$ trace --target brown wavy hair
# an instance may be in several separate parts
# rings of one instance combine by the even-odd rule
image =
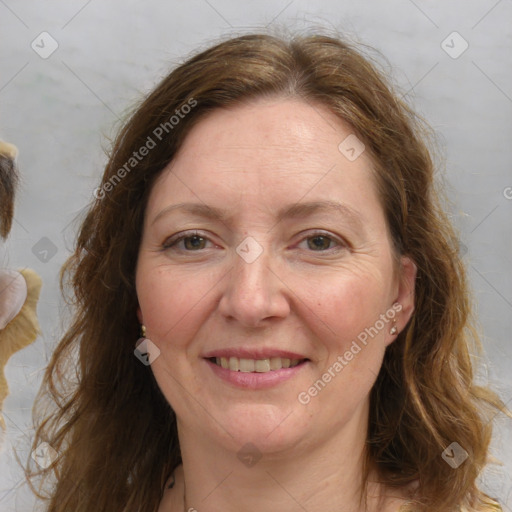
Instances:
[[[192,56],[166,76],[155,89],[135,106],[113,144],[100,187],[81,225],[74,252],[61,271],[61,286],[73,306],[73,317],[48,366],[33,411],[36,434],[32,448],[45,441],[59,454],[47,470],[37,469],[29,458],[25,470],[30,481],[39,476],[38,497],[48,499],[48,512],[155,512],[162,497],[164,484],[181,461],[175,414],[162,394],[149,367],[142,365],[132,353],[139,334],[135,272],[145,209],[152,185],[161,171],[172,160],[191,128],[212,110],[248,102],[261,97],[295,97],[314,105],[324,105],[350,126],[367,147],[374,163],[374,175],[396,255],[409,255],[417,265],[414,313],[406,327],[387,349],[381,371],[371,392],[365,479],[371,466],[377,469],[383,483],[397,488],[418,480],[416,510],[501,510],[495,501],[479,490],[475,480],[486,464],[492,430],[491,418],[505,406],[494,392],[474,384],[470,354],[478,354],[481,349],[464,263],[457,249],[457,234],[445,212],[447,202],[435,177],[431,130],[401,98],[375,59],[341,37],[318,33],[285,37],[268,34],[245,35],[224,40]],[[456,471],[443,460],[441,454],[454,440],[468,452],[469,457]],[[168,123],[165,137],[132,167],[125,166],[163,123]],[[168,119],[181,113],[178,123],[171,125]]]

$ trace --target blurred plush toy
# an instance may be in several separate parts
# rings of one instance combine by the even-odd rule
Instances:
[[[3,403],[8,393],[8,387],[4,372],[4,368],[11,355],[25,347],[34,341],[40,331],[36,313],[36,307],[41,287],[41,279],[34,271],[26,269],[19,271],[0,268],[0,429],[5,430],[5,421],[1,413]],[[0,141],[0,238],[6,239],[10,230],[13,218],[15,192],[18,178],[16,164],[17,148],[10,144]]]

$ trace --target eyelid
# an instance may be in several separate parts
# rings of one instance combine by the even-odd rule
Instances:
[[[324,251],[312,251],[310,252],[326,253],[339,250],[346,248],[349,248],[349,244],[342,238],[327,231],[313,228],[310,234],[307,229],[306,232],[302,232],[301,235],[303,235],[299,242],[312,238],[319,236],[323,236],[333,241],[337,244],[337,247],[331,248]]]
[[[184,231],[170,237],[169,237],[163,242],[162,247],[164,249],[168,249],[185,238],[196,236],[200,237],[206,240],[211,241],[209,237],[204,235],[198,230],[191,230],[187,231]],[[189,252],[194,252],[192,251],[186,251]]]
[[[337,247],[328,249],[323,251],[310,251],[312,252],[325,253],[340,250],[344,248],[349,248],[349,244],[344,239],[324,230],[312,228],[312,230],[309,234],[308,230],[302,232],[300,235],[303,235],[299,242],[299,243],[309,238],[313,238],[317,236],[325,236],[339,245]],[[209,237],[202,234],[200,230],[190,230],[188,231],[181,232],[166,239],[162,245],[163,250],[169,249],[182,240],[189,237],[197,236],[213,243]],[[184,251],[187,252],[201,252],[199,251]]]

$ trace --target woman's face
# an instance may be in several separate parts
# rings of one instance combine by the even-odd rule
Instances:
[[[310,445],[349,429],[365,434],[369,392],[379,371],[385,349],[397,336],[390,334],[394,317],[399,333],[413,312],[414,263],[402,257],[401,279],[394,267],[389,235],[370,171],[371,161],[351,129],[324,107],[295,100],[277,98],[212,112],[192,129],[175,159],[157,178],[148,201],[136,275],[140,321],[146,325],[146,336],[161,352],[151,366],[161,390],[176,413],[179,427],[209,443],[216,442],[236,451],[249,442],[268,453]]]

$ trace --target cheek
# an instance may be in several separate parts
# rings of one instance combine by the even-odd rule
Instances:
[[[175,268],[150,268],[142,263],[137,276],[137,293],[142,315],[148,331],[148,336],[157,344],[161,344],[166,340],[173,337],[173,330],[179,331],[179,338],[183,338],[183,330],[194,315],[195,308],[198,307],[207,292],[212,287],[205,280],[199,281],[193,276],[179,276]],[[177,337],[175,342],[180,343]]]
[[[154,376],[162,392],[171,406],[177,411],[187,411],[190,407],[183,395],[184,386],[187,391],[185,395],[199,396],[201,388],[195,377],[189,373],[188,365],[185,361],[186,352],[189,348],[189,342],[194,339],[198,329],[204,320],[197,315],[204,315],[205,296],[209,291],[213,291],[216,280],[208,281],[208,276],[197,273],[190,275],[181,271],[174,267],[158,267],[142,260],[137,273],[137,292],[139,303],[147,330],[147,337],[159,347],[160,355],[151,365]]]
[[[149,257],[141,258],[137,273],[137,294],[148,337],[157,345],[171,366],[184,355],[193,357],[201,347],[195,341],[200,338],[198,332],[213,313],[217,303],[219,287],[224,281],[226,270],[221,268],[216,270],[192,265],[188,268],[184,265],[157,264]]]
[[[326,357],[322,360],[318,370],[318,379],[324,377],[333,383],[328,385],[331,392],[343,399],[345,409],[352,410],[369,392],[380,370],[385,349],[384,337],[391,324],[382,322],[379,317],[386,312],[391,305],[387,303],[386,290],[378,276],[369,274],[363,275],[350,275],[333,283],[329,288],[329,292],[315,302],[315,313],[328,328],[328,335],[322,338]],[[332,397],[331,393],[324,393],[319,403],[328,404]],[[382,329],[375,330],[376,321]]]
[[[342,346],[354,339],[365,329],[373,325],[379,317],[391,305],[387,303],[387,291],[382,285],[382,280],[368,272],[363,274],[347,273],[340,273],[322,286],[309,285],[309,299],[311,307],[317,318],[317,323],[324,325],[323,330],[328,333],[328,338],[333,346]]]

